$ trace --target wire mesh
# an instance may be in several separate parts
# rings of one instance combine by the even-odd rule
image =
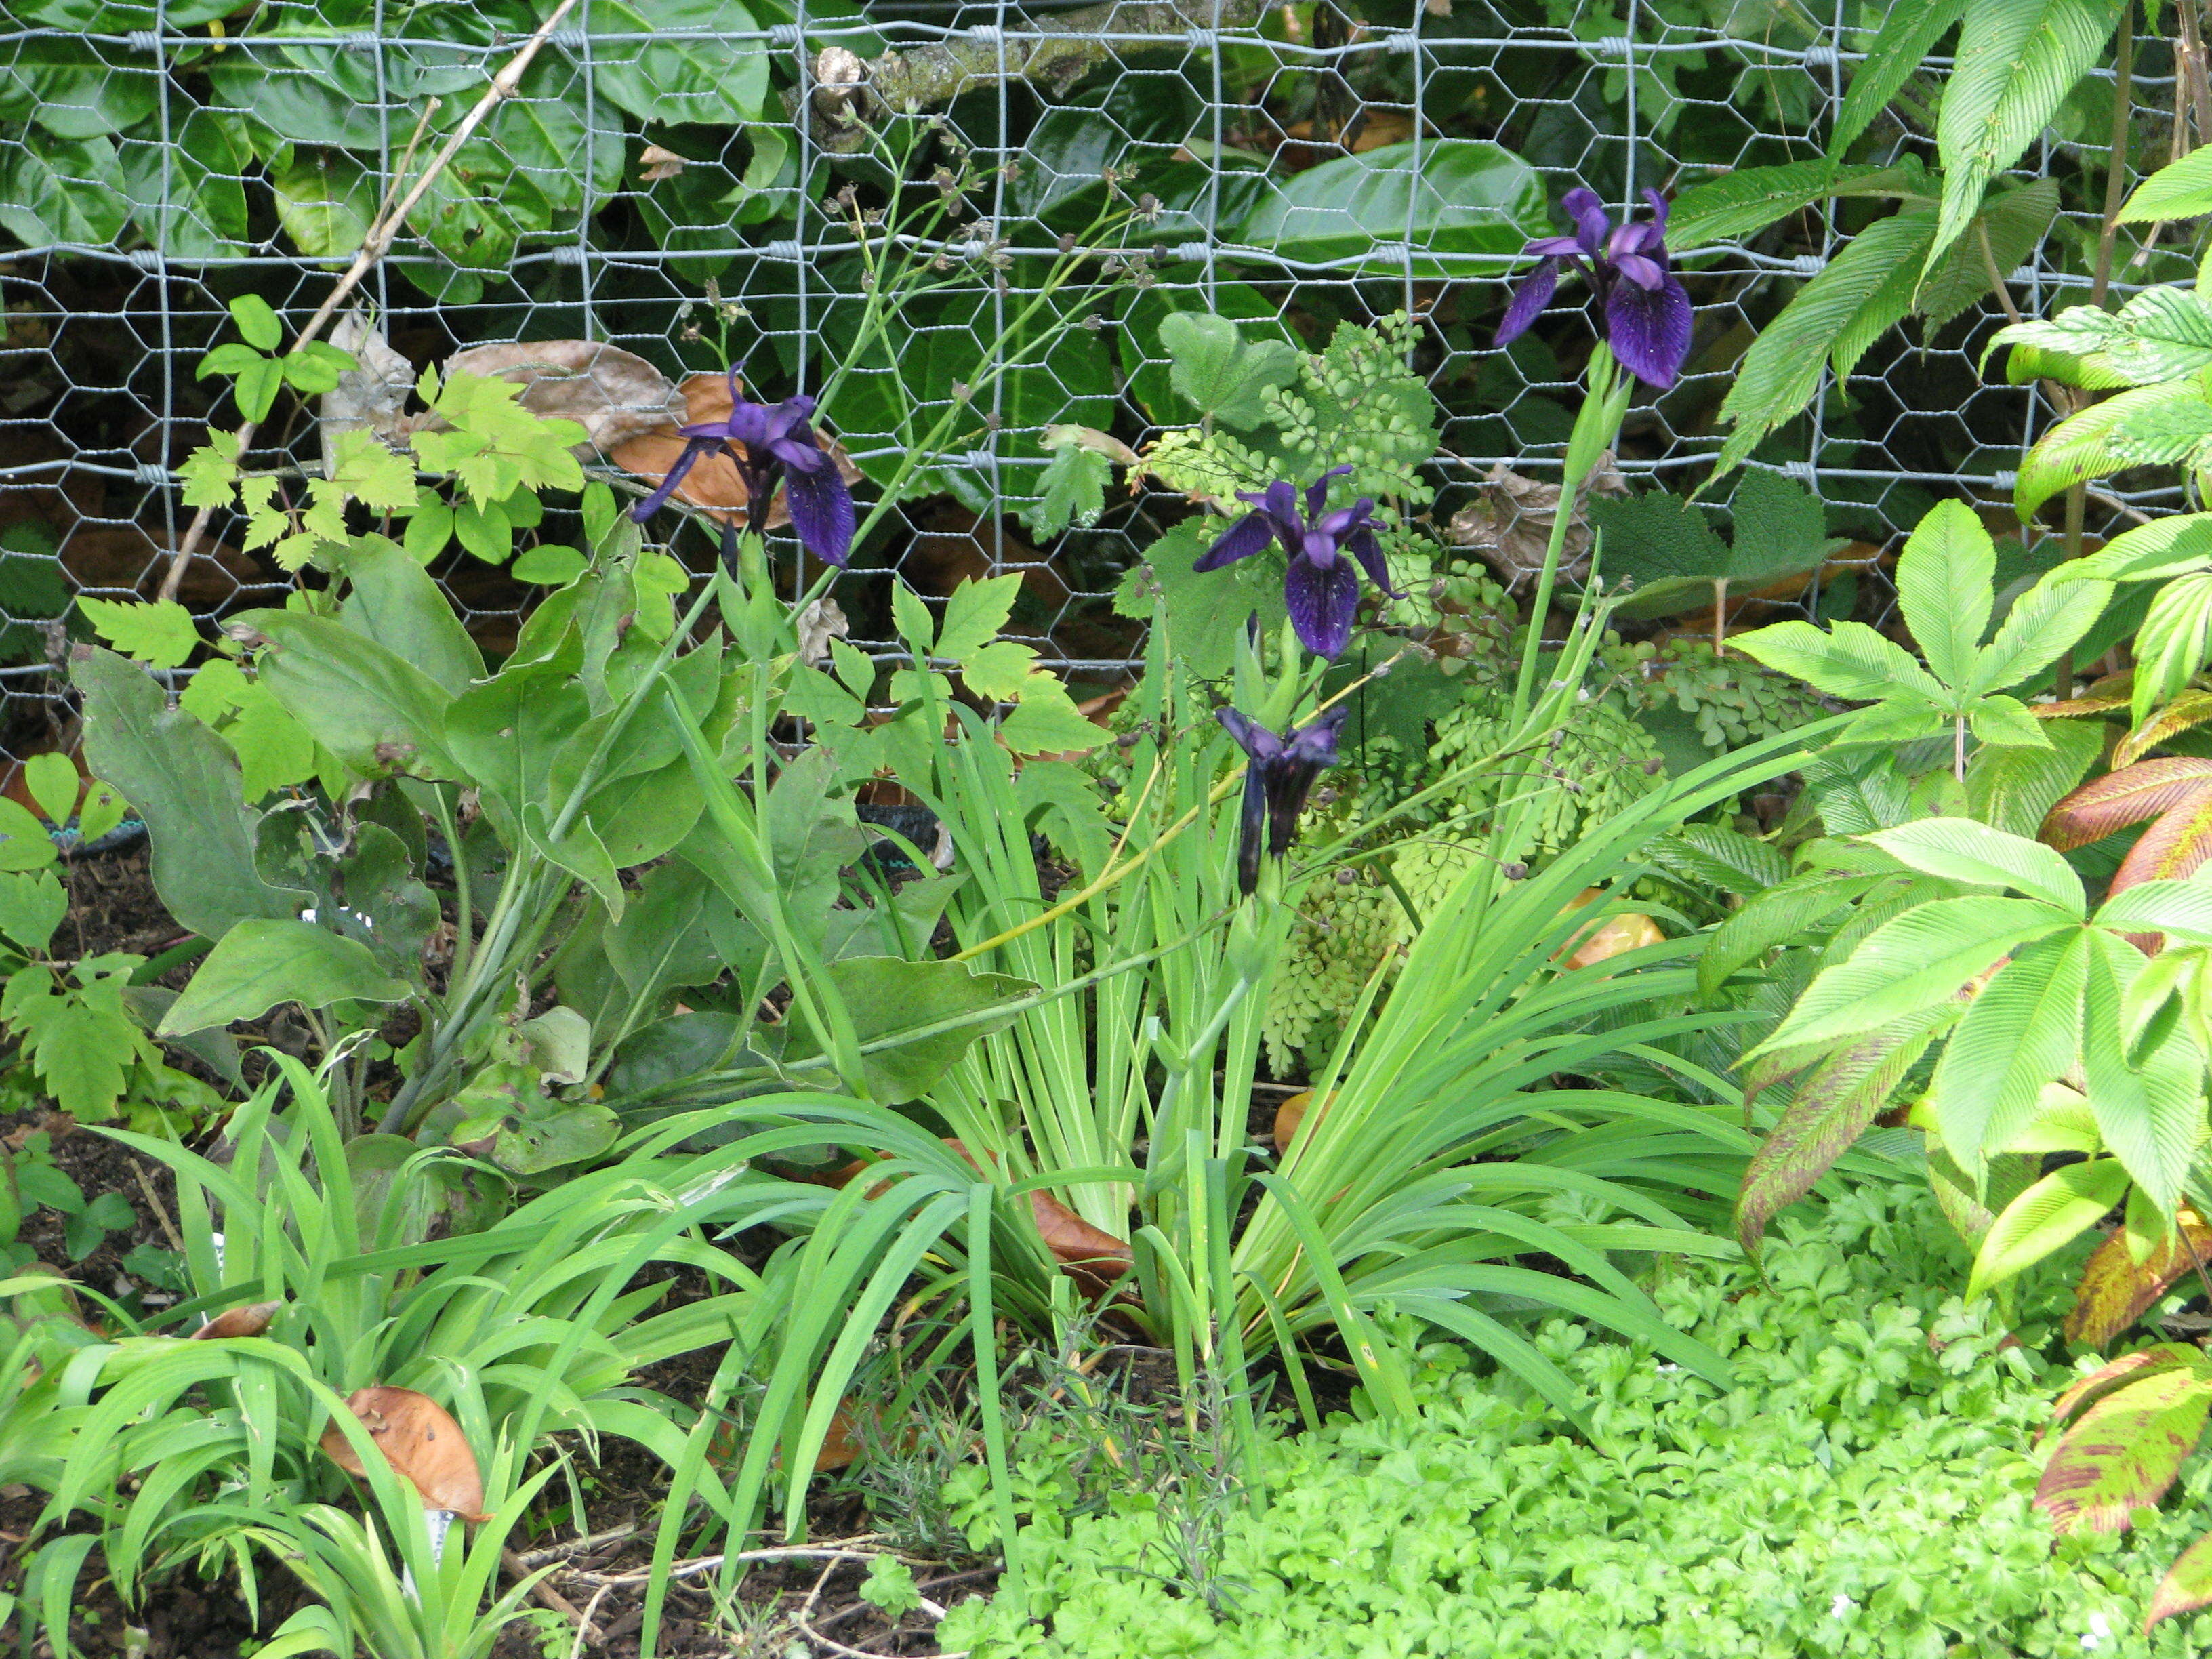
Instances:
[[[1577,395],[1571,329],[1547,325],[1508,353],[1489,343],[1523,231],[1489,202],[1470,144],[1516,157],[1552,203],[1575,183],[1625,204],[1643,186],[1681,190],[1735,167],[1815,156],[1880,6],[1844,0],[1818,14],[1791,0],[1441,0],[1259,9],[1254,0],[1145,0],[1073,13],[933,3],[842,7],[815,0],[585,0],[416,214],[364,289],[393,345],[416,366],[489,340],[592,338],[635,350],[672,374],[714,368],[732,337],[778,391],[818,388],[855,289],[840,191],[879,198],[881,166],[843,150],[837,111],[856,62],[912,68],[944,153],[966,152],[989,186],[945,237],[971,302],[917,306],[893,362],[925,412],[944,410],[975,377],[957,368],[1038,294],[1066,227],[1110,186],[1161,204],[1121,235],[1128,251],[1098,331],[994,386],[927,488],[902,503],[862,564],[933,592],[967,574],[1023,573],[1018,623],[1079,679],[1112,681],[1139,647],[1108,601],[1121,568],[1188,504],[1156,494],[1115,499],[1101,522],[1040,546],[1016,515],[1036,493],[1043,426],[1070,418],[1144,442],[1157,428],[1134,385],[1162,356],[1129,299],[1139,289],[1294,322],[1308,332],[1402,308],[1423,322],[1414,357],[1443,410],[1438,525],[1500,464],[1536,478],[1557,471]],[[382,0],[20,0],[0,18],[0,664],[9,753],[40,746],[54,715],[71,595],[150,593],[184,528],[175,467],[237,411],[194,371],[239,293],[259,294],[295,328],[318,306],[408,155],[433,148],[538,20],[524,0],[477,6]],[[2041,415],[2033,390],[1984,382],[1976,362],[2002,309],[1990,298],[1927,341],[1897,334],[1755,458],[1818,490],[1838,532],[1884,549],[1940,495],[1999,502]],[[1738,245],[1682,252],[1698,330],[1683,382],[1630,416],[1620,466],[1684,487],[1707,469],[1723,434],[1717,416],[1745,342],[1839,245],[1836,212],[1822,207]],[[2095,216],[2071,210],[2007,282],[2013,303],[2032,315],[2082,286]],[[491,647],[510,637],[531,590],[457,549],[436,567],[460,614]],[[289,580],[222,537],[181,588],[200,617],[276,600]],[[2113,88],[2109,70],[2093,77],[2021,169],[2099,168]],[[2151,42],[2135,76],[2136,121],[2162,129],[2176,83]],[[312,464],[313,410],[286,401],[259,441]],[[884,644],[888,605],[860,603],[855,632]],[[1350,165],[1365,169],[1334,198],[1299,182]],[[1893,125],[1890,153],[1927,149],[1925,139]],[[2132,265],[2112,291],[2172,273]],[[1280,200],[1306,202],[1286,234]]]

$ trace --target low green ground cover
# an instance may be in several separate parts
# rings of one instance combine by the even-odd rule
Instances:
[[[1046,1498],[1034,1501],[1024,1532],[1026,1592],[957,1607],[940,1632],[945,1649],[1049,1659],[1279,1659],[1288,1653],[1378,1659],[1418,1655],[1572,1655],[1583,1659],[1738,1659],[2197,1654],[2212,1637],[2212,1614],[2169,1620],[2146,1641],[2137,1628],[2153,1585],[2198,1528],[2212,1462],[2193,1462],[2164,1512],[2129,1534],[2059,1538],[2029,1504],[2042,1460],[2034,1439],[2070,1369],[2056,1339],[2064,1275],[2014,1306],[2014,1346],[1993,1302],[1960,1303],[1965,1262],[1926,1194],[1870,1187],[1783,1222],[1765,1257],[1765,1283],[1746,1264],[1662,1267],[1653,1291],[1668,1315],[1727,1355],[1741,1385],[1729,1395],[1631,1345],[1555,1320],[1534,1340],[1590,1393],[1601,1445],[1572,1439],[1541,1403],[1504,1378],[1472,1376],[1448,1348],[1431,1350],[1413,1419],[1339,1418],[1319,1434],[1269,1442],[1256,1502],[1222,1506],[1197,1528],[1176,1492],[1123,1491],[1077,1519]]]

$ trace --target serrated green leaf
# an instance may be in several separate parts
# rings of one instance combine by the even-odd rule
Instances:
[[[1982,1242],[1972,1267],[1966,1296],[1970,1300],[2047,1257],[2097,1223],[2121,1198],[2130,1183],[2126,1170],[2112,1159],[2100,1159],[2064,1166],[2037,1182],[2004,1209]]]
[[[201,644],[191,612],[179,601],[111,601],[87,596],[78,599],[78,609],[97,634],[124,655],[155,668],[173,668],[183,665]]]
[[[1917,821],[1869,835],[1865,839],[1911,867],[1955,882],[2014,890],[2081,916],[2086,912],[2087,898],[2081,879],[2060,853],[2030,838],[2004,832],[1966,818],[1937,817]]]
[[[2033,836],[2056,802],[2078,783],[2103,750],[2102,729],[2084,721],[2051,721],[2046,748],[2038,750],[1984,746],[1969,759],[1966,781],[1972,815],[1984,823],[2014,835]]]
[[[2163,1214],[2172,1215],[2206,1131],[2203,1055],[2181,1024],[2136,1062],[2131,1062],[2123,1019],[2126,988],[2141,970],[2145,957],[2124,939],[2100,931],[2088,935],[2092,944],[2084,1000],[2082,1066],[2089,1103],[2106,1146]]]
[[[2212,151],[2200,149],[2155,172],[2136,186],[2116,216],[2116,222],[2125,223],[2191,219],[2212,212]]]
[[[1948,687],[1964,687],[1972,678],[1974,660],[1993,610],[1996,550],[1994,542],[1972,511],[1961,501],[1942,501],[1923,517],[1909,538],[1896,567],[1896,583],[1904,617],[1931,672]]]
[[[2142,447],[2128,437],[2130,424],[2154,419],[2179,406],[2202,410],[2212,420],[2212,409],[2191,384],[2161,384],[2130,388],[2068,417],[2039,438],[2023,459],[2014,490],[2014,511],[2025,524],[2045,501],[2069,488],[2136,464]]]
[[[1915,310],[1924,320],[1923,336],[1946,325],[1994,290],[1992,268],[2002,276],[2028,259],[2051,227],[2059,208],[2059,187],[2056,179],[2044,178],[1992,193],[1975,214],[1964,235],[1933,261],[1915,296]]]
[[[1818,390],[1825,368],[1844,378],[1869,345],[1911,313],[1917,281],[1936,234],[1936,210],[1923,209],[1877,221],[1847,243],[1765,328],[1746,354],[1720,413],[1734,425],[1717,459],[1716,477],[1741,463],[1770,433],[1802,412]]]
[[[2179,575],[2158,592],[2133,643],[2136,661],[2130,703],[2132,722],[2140,726],[2153,710],[2175,697],[2212,655],[2212,571]]]
[[[41,870],[53,864],[58,854],[47,830],[29,810],[9,797],[0,796],[0,872],[20,872]]]
[[[1935,0],[1931,4],[1887,7],[1881,15],[1881,26],[1856,70],[1832,129],[1828,154],[1838,159],[1880,115],[1911,77],[1918,71],[1941,37],[1960,21],[1965,0]]]
[[[2124,0],[1966,0],[1956,54],[1938,115],[1936,138],[1944,178],[1941,218],[1930,255],[1942,252],[1966,231],[1990,183],[2013,166],[2092,68],[2118,21]]]
[[[1949,1038],[1930,1085],[1927,1101],[1943,1145],[1963,1171],[1978,1172],[1987,1152],[2009,1147],[2014,1133],[2038,1113],[2044,1085],[2067,1074],[2081,1051],[2083,992],[2090,948],[2085,934],[2076,931],[2028,946],[2017,953],[1978,993]]]
[[[1947,1000],[2003,957],[2029,943],[2075,925],[2065,912],[2039,902],[1997,897],[1968,896],[1933,901],[1899,915],[1870,933],[1846,961],[1822,971],[1778,1030],[1753,1053],[1855,1037]]]
[[[2212,568],[2212,514],[2181,514],[2159,519],[2124,532],[2091,556],[2061,565],[2045,580],[2052,584],[2086,578],[2118,582],[2160,580]]]
[[[1730,644],[1765,665],[1805,681],[1827,695],[1855,702],[1875,701],[1901,690],[1911,690],[1932,702],[1943,702],[1944,688],[1901,647],[1865,624],[1844,621],[1825,631],[1809,623],[1793,620],[1732,637]]]
[[[1926,189],[1929,177],[1917,158],[1909,156],[1899,163],[1841,166],[1826,158],[1735,169],[1683,191],[1672,204],[1668,233],[1670,243],[1680,249],[1712,242],[1741,240],[1818,201],[1836,196],[1912,195]]]
[[[2058,583],[2047,577],[2014,604],[1994,638],[1979,654],[1966,690],[1976,696],[2021,686],[2045,670],[2094,626],[2112,599],[2112,585],[2096,581]]]

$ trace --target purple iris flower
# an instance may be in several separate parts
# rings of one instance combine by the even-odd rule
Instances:
[[[1585,273],[1598,302],[1603,334],[1619,362],[1655,390],[1673,386],[1688,354],[1693,326],[1689,298],[1672,270],[1664,240],[1669,204],[1654,189],[1642,191],[1654,211],[1651,221],[1614,227],[1595,191],[1578,187],[1566,193],[1561,204],[1577,225],[1574,235],[1540,238],[1527,244],[1523,252],[1541,256],[1535,268],[1516,288],[1494,341],[1502,347],[1525,332],[1551,300],[1563,267],[1571,265]]]
[[[1392,587],[1371,526],[1375,501],[1363,496],[1350,507],[1323,513],[1329,479],[1353,471],[1346,465],[1330,470],[1305,489],[1303,516],[1296,488],[1287,482],[1273,482],[1262,493],[1239,493],[1237,498],[1256,508],[1232,525],[1194,565],[1194,571],[1207,572],[1251,556],[1278,541],[1290,557],[1285,591],[1287,609],[1298,638],[1318,655],[1334,661],[1348,642],[1359,597],[1358,582],[1349,559],[1356,559],[1379,588],[1394,599],[1406,596]]]
[[[1278,735],[1230,707],[1217,710],[1218,718],[1249,757],[1243,802],[1238,853],[1239,892],[1249,896],[1257,885],[1263,828],[1268,853],[1280,859],[1295,842],[1297,819],[1320,771],[1339,763],[1338,733],[1349,711],[1349,704],[1339,704],[1307,725]]]
[[[784,487],[791,525],[805,548],[827,563],[842,568],[848,562],[856,522],[854,504],[845,480],[810,423],[816,403],[809,397],[797,396],[765,406],[741,397],[738,368],[728,372],[732,410],[727,419],[680,426],[677,431],[687,446],[656,489],[633,509],[633,518],[641,524],[669,500],[698,459],[720,450],[730,457],[747,486],[748,528],[756,533],[764,531],[772,496],[780,482]]]

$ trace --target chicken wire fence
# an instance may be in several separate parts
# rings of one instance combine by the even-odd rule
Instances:
[[[718,368],[728,351],[776,392],[818,389],[861,289],[850,225],[901,172],[921,185],[963,165],[976,189],[919,247],[936,291],[902,301],[900,349],[868,374],[895,376],[925,416],[972,396],[993,349],[1024,351],[1018,319],[1089,223],[1121,215],[1083,280],[1091,316],[975,398],[951,453],[896,510],[859,565],[927,592],[985,571],[1024,574],[1017,622],[1079,680],[1112,681],[1140,648],[1138,628],[1109,604],[1122,569],[1188,503],[1115,490],[1097,525],[1052,538],[1025,529],[1054,421],[1109,428],[1139,448],[1157,428],[1134,383],[1164,360],[1148,318],[1179,304],[1292,320],[1316,344],[1337,324],[1406,310],[1419,321],[1413,362],[1440,397],[1439,527],[1498,469],[1555,477],[1577,395],[1571,327],[1544,327],[1506,354],[1489,343],[1522,239],[1577,182],[1620,204],[1647,185],[1674,191],[1742,165],[1814,157],[1881,5],[1854,0],[1812,11],[1789,0],[1436,0],[1261,9],[1255,0],[1128,0],[1078,11],[772,0],[583,0],[428,194],[361,291],[393,348],[416,368],[488,341],[610,341],[675,375]],[[152,593],[187,525],[175,468],[238,411],[197,364],[228,331],[228,301],[258,294],[296,329],[323,300],[380,204],[443,140],[544,15],[523,1],[20,0],[0,16],[0,670],[9,753],[40,747],[58,718],[72,595]],[[1984,382],[1976,359],[2002,313],[1992,298],[1926,341],[1899,334],[1755,458],[1819,492],[1837,533],[1884,550],[1940,495],[2001,503],[2040,415],[2033,389]],[[1740,245],[1677,251],[1698,313],[1697,344],[1681,384],[1631,414],[1620,465],[1685,489],[1703,477],[1724,434],[1716,416],[1745,343],[1838,246],[1834,212],[1819,206]],[[240,550],[222,519],[179,591],[201,618],[276,600],[290,580]],[[509,573],[456,548],[434,567],[463,617],[495,648],[531,599]],[[2079,287],[2094,215],[2068,212],[2008,283],[2013,304],[2034,315]],[[2110,72],[2021,164],[2031,177],[2110,130]],[[314,410],[284,400],[258,439],[262,462],[315,460]],[[2148,52],[2133,82],[2138,122],[2165,122],[2175,82]],[[863,467],[884,471],[897,442],[865,443],[831,407]],[[888,608],[860,599],[854,636],[886,643]],[[1927,147],[1898,125],[1893,154]]]

